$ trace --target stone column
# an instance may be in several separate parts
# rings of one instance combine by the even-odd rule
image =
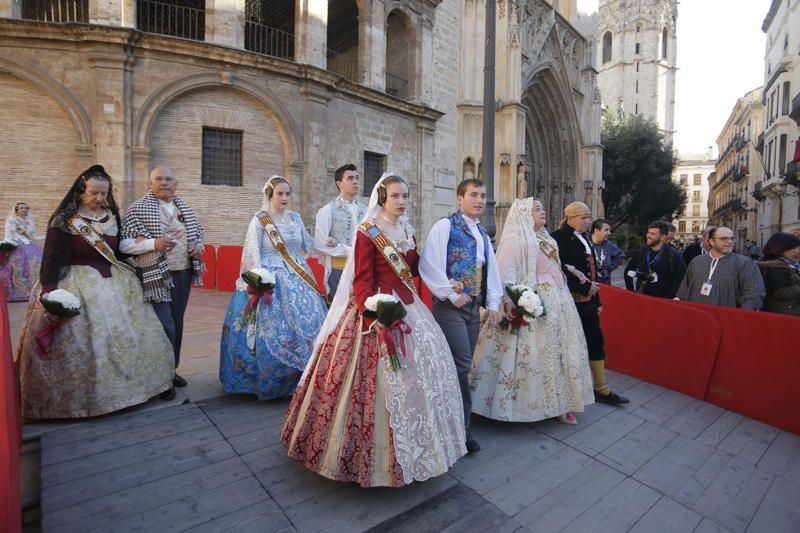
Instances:
[[[306,64],[325,69],[327,61],[327,34],[328,0],[296,0],[295,9],[295,61],[302,64]]]
[[[136,0],[89,0],[89,22],[93,24],[128,27],[134,28],[136,25]]]
[[[133,182],[128,164],[127,149],[129,139],[130,109],[129,93],[130,79],[133,57],[119,49],[97,49],[88,51],[88,63],[93,72],[91,78],[93,82],[94,91],[90,108],[95,146],[96,162],[104,166],[110,175],[114,178],[117,200],[121,204],[126,205],[132,200]]]
[[[384,2],[370,2],[372,11],[364,12],[363,20],[359,22],[360,28],[359,46],[364,48],[359,52],[359,61],[363,74],[362,83],[366,86],[381,92],[385,91],[386,45],[386,15]]]
[[[0,18],[14,18],[16,19],[21,18],[21,0],[0,0]]]
[[[433,223],[432,217],[434,210],[434,176],[436,172],[434,158],[434,142],[435,124],[428,120],[418,119],[416,125],[418,138],[417,157],[417,180],[416,189],[412,194],[412,201],[415,206],[414,213],[414,224],[417,235],[427,235]]]
[[[130,152],[132,163],[132,174],[129,186],[128,196],[129,200],[125,205],[128,205],[134,200],[144,193],[147,187],[151,166],[155,166],[151,162],[151,149],[148,147],[132,147]]]
[[[305,167],[302,179],[297,183],[296,196],[293,190],[293,196],[300,198],[313,205],[320,205],[329,194],[329,189],[319,190],[314,190],[314,183],[324,182],[327,175],[327,133],[328,129],[327,108],[331,96],[329,92],[318,86],[309,84],[302,86],[300,92],[304,99],[305,109],[304,114],[306,118],[304,126],[303,137]]]
[[[414,84],[411,96],[412,100],[419,103],[432,101],[433,73],[434,69],[433,54],[433,33],[434,21],[433,16],[425,14],[421,18],[421,22],[416,39],[416,46],[417,50],[415,63],[416,69]]]
[[[244,49],[245,0],[206,0],[205,5],[206,12],[205,17],[205,41],[214,44],[236,48]]]

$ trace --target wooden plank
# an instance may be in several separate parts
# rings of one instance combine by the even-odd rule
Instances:
[[[719,418],[724,412],[723,408],[698,400],[694,400],[664,424],[664,427],[691,438],[696,438],[701,434]]]
[[[191,533],[246,533],[250,532],[257,533],[275,533],[289,529],[294,529],[288,519],[278,506],[270,499],[265,499],[245,508],[239,509],[192,528]]]
[[[637,427],[644,423],[643,419],[628,413],[623,410],[617,410],[573,434],[564,440],[564,443],[589,455],[594,456],[624,437]]]
[[[233,395],[209,401],[201,405],[202,409],[227,439],[274,425],[276,421],[284,419],[289,405],[288,400],[258,401],[256,397],[243,395]]]
[[[642,406],[634,410],[633,414],[657,424],[662,424],[666,422],[695,399],[691,397],[674,391],[667,390]]]
[[[683,436],[678,436],[632,475],[635,479],[669,496],[676,494],[706,462],[715,452],[714,448]]]
[[[547,435],[559,441],[563,441],[571,435],[606,416],[618,410],[619,408],[603,404],[589,404],[583,413],[576,413],[575,415],[578,421],[578,425],[570,425],[561,423],[551,419],[535,423],[529,425],[534,429]]]
[[[744,418],[743,416],[726,410],[721,416],[697,437],[697,440],[714,447],[718,446],[741,422]]]
[[[547,460],[558,451],[564,448],[563,444],[542,434],[530,431],[527,439],[505,453],[497,454],[489,450],[486,456],[489,460],[474,463],[463,460],[449,473],[461,482],[480,494],[484,494],[522,474],[541,462]]]
[[[663,387],[643,381],[636,385],[624,391],[624,394],[631,402],[625,406],[625,409],[632,412],[637,408],[642,406],[664,393],[668,390]]]
[[[248,468],[239,458],[230,459],[154,481],[72,506],[63,508],[47,514],[43,517],[43,525],[51,527],[67,528],[73,531],[83,531],[120,522],[125,519],[160,508],[167,504],[187,499],[214,489],[248,478],[258,485]]]
[[[451,488],[420,504],[381,523],[370,529],[368,533],[391,533],[403,531],[441,531],[471,509],[481,505],[486,502],[476,492],[462,485],[458,484]]]
[[[559,531],[582,514],[593,505],[611,491],[625,479],[624,475],[594,460],[592,463],[515,516],[519,522],[533,532],[548,532]]]
[[[191,403],[177,406],[151,410],[141,413],[134,413],[121,415],[113,414],[97,418],[87,419],[84,423],[55,431],[48,432],[42,435],[42,447],[54,447],[89,438],[102,436],[117,432],[124,432],[151,424],[155,424],[169,420],[173,420],[199,412],[199,408]]]
[[[790,480],[800,483],[800,435],[791,434],[785,431],[781,431],[759,461],[758,466],[766,470]]]
[[[197,410],[176,419],[164,421],[139,427],[132,427],[128,430],[75,441],[58,446],[45,446],[42,451],[42,467],[73,459],[87,457],[112,450],[118,450],[125,447],[154,440],[161,439],[189,431],[211,426],[211,422],[201,411]]]
[[[598,460],[628,475],[632,474],[676,438],[677,434],[650,422],[644,422],[624,437],[605,449],[602,453],[596,456]]]
[[[112,528],[100,527],[92,531],[114,530],[118,532],[141,531],[184,531],[263,501],[269,498],[255,478],[248,477],[204,492],[197,492],[179,500],[174,500],[167,504],[140,514],[115,522]]]
[[[55,464],[42,468],[41,475],[42,488],[53,485],[84,478],[92,475],[117,469],[123,466],[148,462],[177,451],[189,449],[223,439],[214,426],[204,428],[175,435],[159,440],[154,440],[116,450],[110,450],[101,454],[96,454],[88,458],[80,458]]]
[[[457,482],[449,476],[444,475],[421,483],[416,483],[400,488],[373,488],[366,490],[352,483],[330,483],[331,489],[327,497],[309,501],[306,505],[312,505],[320,511],[313,514],[300,513],[296,506],[285,510],[297,531],[341,531],[346,532],[363,531],[382,523],[456,486]],[[347,497],[342,502],[333,496],[343,492]],[[293,514],[302,514],[307,517],[299,521],[292,518]]]
[[[514,516],[584,469],[593,462],[591,458],[570,448],[565,447],[543,462],[521,475],[485,494],[484,497],[495,505],[509,516]]]
[[[692,533],[731,533],[729,530],[716,523],[708,518],[704,518],[697,527]]]
[[[277,444],[249,452],[241,456],[255,474],[258,474],[279,465],[283,465],[294,462],[300,463],[289,458],[287,450],[282,445]]]
[[[776,477],[766,494],[750,524],[747,531],[754,533],[795,532],[800,531],[800,488],[800,483],[780,477]]]
[[[43,513],[48,513],[64,507],[110,494],[180,473],[225,460],[235,456],[235,452],[225,440],[218,440],[184,450],[178,450],[144,463],[136,463],[69,482],[44,488],[42,492],[41,507]]]
[[[628,477],[600,499],[561,531],[568,533],[583,533],[589,531],[593,533],[614,533],[627,530],[635,524],[662,497],[659,493]]]
[[[628,533],[651,533],[655,532],[664,533],[683,533],[691,531],[699,524],[703,517],[699,514],[666,497],[662,497],[645,515],[645,516],[630,529]]]
[[[733,531],[744,531],[772,483],[774,475],[762,470],[747,462],[718,453],[712,459],[720,458],[720,461],[710,460],[699,470],[688,484],[675,495],[674,499]]]
[[[777,438],[779,431],[778,429],[763,423],[750,419],[745,418],[736,427],[717,447],[721,450],[736,456],[741,459],[755,464],[759,461],[775,439]]]
[[[245,454],[260,449],[280,444],[281,433],[284,421],[282,417],[274,419],[274,422],[260,429],[237,435],[229,438],[229,441],[238,454]]]
[[[643,382],[639,379],[625,374],[608,369],[605,370],[606,377],[606,381],[609,387],[615,392],[620,394]]]

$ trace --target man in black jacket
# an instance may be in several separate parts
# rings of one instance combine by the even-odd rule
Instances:
[[[574,202],[566,206],[560,229],[553,232],[552,237],[556,240],[563,269],[566,275],[569,289],[572,295],[580,317],[587,342],[588,353],[593,380],[595,402],[617,405],[628,403],[629,399],[611,392],[605,381],[604,362],[605,358],[604,341],[599,319],[599,313],[601,309],[599,295],[599,285],[597,280],[596,261],[591,246],[583,234],[587,231],[591,222],[591,211],[583,202]]]
[[[709,235],[714,226],[707,226],[704,231],[701,238],[698,241],[691,245],[687,246],[682,255],[685,264],[688,266],[693,258],[705,254],[710,250],[711,246],[708,240]]]
[[[660,220],[649,224],[645,239],[646,245],[633,254],[624,272],[626,288],[650,296],[673,299],[686,271],[686,266],[678,250],[667,244],[669,229],[668,223]]]

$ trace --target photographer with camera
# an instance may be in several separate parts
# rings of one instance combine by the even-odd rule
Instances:
[[[634,253],[625,269],[625,281],[627,289],[651,296],[663,298],[674,298],[680,284],[686,272],[686,265],[679,251],[672,246],[666,244],[669,231],[669,223],[662,221],[656,221],[649,224],[645,239],[646,245]]]

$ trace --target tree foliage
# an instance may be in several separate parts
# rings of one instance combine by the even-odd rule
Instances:
[[[686,201],[686,194],[670,177],[677,160],[655,122],[640,116],[628,116],[620,117],[604,116],[602,128],[602,142],[604,146],[603,165],[603,179],[606,185],[602,192],[605,215],[614,230],[627,223],[635,230],[642,230],[652,221],[661,219],[672,220],[682,209]]]

